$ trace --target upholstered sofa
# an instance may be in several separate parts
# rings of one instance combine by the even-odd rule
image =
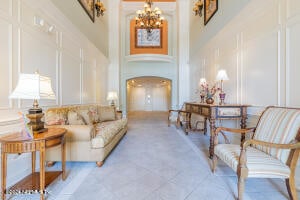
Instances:
[[[115,107],[110,106],[92,105],[83,105],[79,106],[72,106],[46,109],[44,120],[47,128],[56,127],[67,128],[66,141],[66,161],[95,161],[98,166],[101,167],[105,159],[127,131],[127,119],[122,117],[122,113],[116,112]],[[46,149],[46,160],[50,166],[52,162],[61,161],[61,154],[60,147]]]

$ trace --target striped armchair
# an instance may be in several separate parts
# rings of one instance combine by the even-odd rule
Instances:
[[[298,200],[295,184],[295,171],[300,150],[300,109],[277,107],[268,107],[262,114],[259,120],[256,128],[242,129],[233,129],[221,127],[216,130],[214,137],[215,144],[212,170],[215,171],[218,158],[222,160],[236,172],[238,177],[238,199],[242,200],[244,191],[244,180],[251,177],[260,178],[283,178],[286,180],[286,184],[289,195],[292,200]],[[252,139],[244,141],[241,145],[227,144],[218,144],[217,134],[224,131],[235,133],[241,133],[254,132]]]

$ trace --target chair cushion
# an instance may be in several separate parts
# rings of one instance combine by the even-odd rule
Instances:
[[[252,147],[247,147],[247,159],[248,177],[272,178],[288,178],[290,174],[290,168],[279,160],[259,150]],[[219,144],[215,146],[214,153],[237,173],[237,168],[239,161],[239,159],[241,148],[239,145],[229,144]]]
[[[127,123],[127,119],[125,118],[123,119],[99,123],[96,128],[96,136],[91,140],[92,144],[92,148],[102,148],[106,146],[114,137],[115,135],[119,133],[119,131],[125,127],[126,127]]]
[[[298,130],[300,126],[300,110],[298,109],[281,108],[275,107],[269,107],[263,114],[258,124],[255,132],[254,139],[267,142],[282,144],[287,144],[294,140],[296,136]],[[256,148],[267,153],[280,160],[284,163],[286,163],[289,155],[289,150],[259,146],[260,145],[255,145]]]

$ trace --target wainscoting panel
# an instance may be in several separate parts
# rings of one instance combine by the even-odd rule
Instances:
[[[21,30],[21,44],[19,45],[21,48],[21,55],[20,59],[21,63],[21,73],[34,73],[37,71],[42,75],[46,76],[51,77],[52,83],[52,88],[57,95],[56,87],[57,73],[58,75],[57,68],[57,51],[56,42],[49,34],[49,37],[42,35],[42,36],[31,30],[25,30]],[[39,102],[40,106],[52,106],[56,105],[56,101],[52,100],[41,100]],[[22,101],[21,107],[28,107],[32,106],[32,100]]]
[[[80,104],[81,102],[81,65],[80,58],[72,55],[68,53],[63,52],[61,55],[61,80],[62,100],[62,105],[75,104]]]
[[[299,55],[300,49],[300,41],[299,37],[300,29],[300,17],[299,15],[289,20],[287,24],[287,33],[286,37],[287,47],[287,61],[286,65],[287,69],[287,78],[286,76],[287,84],[287,105],[289,106],[296,107],[300,107],[300,95],[299,90],[300,80],[299,76],[300,72],[300,59]]]
[[[93,63],[89,61],[87,61],[83,63],[82,74],[82,81],[83,79],[82,86],[82,102],[83,104],[94,103],[96,99],[96,92],[95,94],[96,88],[96,75],[95,66],[95,62]]]
[[[6,109],[10,107],[10,103],[8,97],[8,96],[10,92],[12,81],[11,83],[12,63],[12,24],[0,18],[0,70],[1,77],[0,82],[0,108],[6,108]]]

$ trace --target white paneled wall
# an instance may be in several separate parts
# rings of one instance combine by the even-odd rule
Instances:
[[[71,104],[106,103],[105,97],[107,92],[107,73],[108,59],[77,29],[73,25],[52,3],[50,0],[0,0],[0,72],[1,76],[0,81],[0,121],[11,120],[18,110],[22,110],[26,112],[27,108],[31,106],[33,101],[29,100],[23,101],[13,100],[9,100],[8,97],[16,85],[19,73],[33,73],[37,70],[43,75],[51,77],[52,81],[52,86],[56,94],[57,101],[43,100],[40,101],[40,106],[45,107],[58,106]],[[15,173],[9,173],[8,182],[10,183],[20,178],[28,172],[30,172],[30,160],[28,154],[22,155],[9,156],[9,168],[14,169]],[[0,123],[0,134],[7,131]],[[20,170],[14,166],[23,166]]]
[[[300,73],[300,60],[296,53],[299,52],[300,41],[299,37],[300,31],[300,1],[267,0],[262,2],[257,0],[252,0],[244,9],[223,28],[220,32],[197,51],[191,58],[191,91],[197,90],[197,80],[204,75],[212,84],[214,82],[217,70],[221,68],[226,69],[230,80],[224,83],[225,91],[227,95],[225,100],[229,103],[244,103],[256,106],[276,105],[289,106],[300,106],[300,94],[297,89],[300,81],[297,75]],[[292,16],[287,14],[292,12]],[[259,2],[260,6],[256,6]],[[251,12],[253,14],[247,15]]]
[[[214,82],[217,70],[221,68],[226,69],[230,80],[224,83],[227,103],[242,103],[252,105],[248,110],[250,115],[255,115],[264,107],[268,105],[276,105],[294,107],[300,107],[300,92],[299,88],[300,82],[299,76],[300,72],[300,59],[299,55],[300,47],[300,0],[268,0],[264,1],[256,0],[251,0],[241,11],[213,37],[202,46],[198,50],[191,58],[191,95],[197,88],[197,84],[200,77],[205,76],[211,83]],[[298,186],[300,186],[300,180],[298,180]],[[193,98],[198,98],[195,94]]]

